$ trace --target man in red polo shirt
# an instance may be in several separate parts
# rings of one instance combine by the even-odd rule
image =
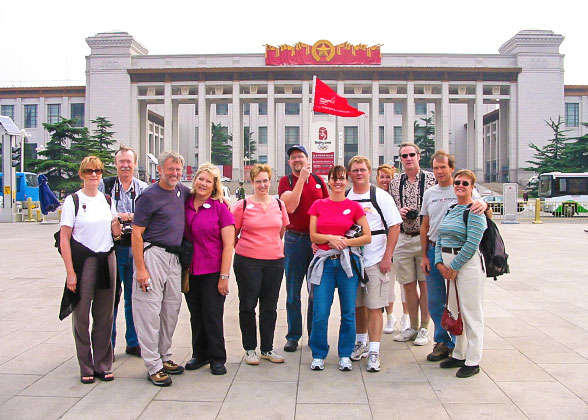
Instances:
[[[309,224],[310,218],[308,211],[315,200],[329,197],[328,190],[322,178],[312,173],[306,149],[300,145],[295,145],[286,150],[289,157],[288,162],[292,170],[292,174],[281,178],[278,189],[278,194],[286,206],[290,221],[285,234],[285,266],[287,297],[287,310],[288,330],[284,350],[288,352],[295,352],[298,346],[298,342],[302,335],[301,290],[304,278],[313,255],[309,233]],[[309,298],[307,313],[307,326],[309,337],[312,321],[312,303]]]

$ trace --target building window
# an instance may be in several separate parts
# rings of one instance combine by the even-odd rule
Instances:
[[[258,104],[258,114],[261,115],[267,115],[268,107],[266,102],[264,102]]]
[[[75,127],[80,127],[84,126],[85,112],[85,104],[83,103],[73,103],[75,104],[71,104],[71,119],[75,121],[74,124]]]
[[[385,144],[385,133],[384,126],[379,126],[379,144],[381,145]]]
[[[24,128],[37,128],[37,116],[38,112],[36,104],[32,105],[24,105]]]
[[[385,103],[381,102],[380,104],[379,102],[379,115],[384,115],[385,111]]]
[[[0,111],[0,115],[6,116],[11,118],[14,122],[14,105],[2,105]]]
[[[268,162],[268,158],[267,155],[259,155],[259,160],[258,158],[259,163],[266,164]]]
[[[384,157],[385,156],[381,155],[379,157],[379,165],[383,165],[384,163]]]
[[[356,155],[357,155],[358,151],[358,126],[345,126],[344,129],[344,161],[346,166],[351,158]]]
[[[402,115],[402,112],[403,108],[402,103],[395,102],[394,105],[394,114],[397,115]]]
[[[216,115],[228,115],[228,104],[223,103],[220,103],[216,104]]]
[[[398,144],[398,145],[403,143],[403,131],[402,126],[395,126],[394,129],[394,144]]]
[[[415,111],[416,115],[426,115],[427,113],[427,104],[425,103],[415,103]]]
[[[579,123],[579,103],[565,103],[565,112],[566,126],[571,127],[578,127]]]
[[[250,104],[249,102],[245,102],[243,105],[243,115],[250,115]]]
[[[267,144],[267,127],[265,126],[259,126],[258,129],[258,142],[260,145],[265,144]]]
[[[285,103],[285,114],[288,115],[299,115],[300,113],[300,103]]]
[[[48,104],[47,107],[47,123],[52,124],[58,123],[60,120],[60,104]]]

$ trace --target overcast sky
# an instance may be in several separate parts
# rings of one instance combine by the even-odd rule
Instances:
[[[286,1],[196,1],[126,0],[3,1],[0,13],[0,27],[3,41],[0,45],[0,86],[85,85],[85,57],[90,52],[84,38],[103,32],[115,30],[128,32],[153,54],[246,53],[263,53],[265,44],[277,45],[303,42],[311,45],[319,39],[326,39],[335,44],[347,41],[353,44],[382,44],[382,53],[451,53],[496,54],[500,46],[519,31],[526,29],[548,29],[566,37],[559,51],[565,55],[565,84],[588,84],[587,20],[588,2],[584,0],[532,1],[523,0],[467,1],[433,1],[427,0],[399,2],[363,0],[317,1],[302,0]]]

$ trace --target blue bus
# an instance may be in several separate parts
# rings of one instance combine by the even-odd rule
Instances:
[[[16,201],[21,201],[26,202],[30,197],[34,203],[39,201],[39,192],[38,179],[37,174],[29,172],[16,172]],[[0,184],[3,189],[3,175],[0,171]]]

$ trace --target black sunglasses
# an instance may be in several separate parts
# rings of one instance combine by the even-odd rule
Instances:
[[[410,156],[411,157],[415,157],[416,155],[416,153],[414,152],[410,152],[412,153],[401,154],[401,157],[405,159]]]
[[[454,180],[453,184],[457,186],[463,185],[464,187],[468,187],[470,184],[470,182],[463,180],[465,181],[458,180]]]
[[[95,168],[93,169],[85,169],[84,172],[85,174],[89,175],[93,173],[95,173],[99,175],[103,173],[103,170],[99,168]]]

